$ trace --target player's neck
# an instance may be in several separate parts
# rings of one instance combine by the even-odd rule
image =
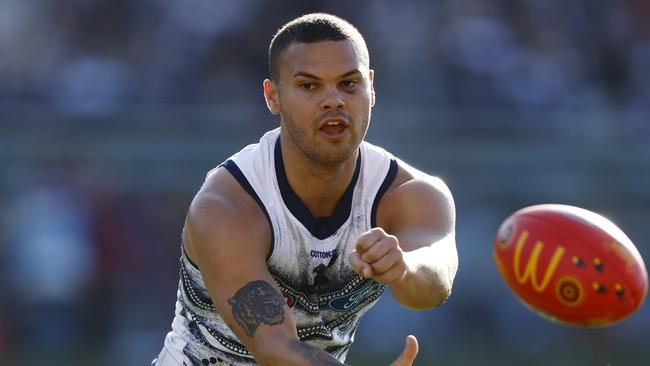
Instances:
[[[344,162],[339,164],[318,164],[299,154],[293,154],[285,150],[282,145],[284,167],[288,182],[294,192],[307,207],[314,217],[330,216],[334,211],[350,183],[355,172],[358,151]]]

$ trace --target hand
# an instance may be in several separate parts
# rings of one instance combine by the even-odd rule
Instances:
[[[418,351],[418,342],[415,336],[409,335],[406,339],[405,346],[403,351],[400,355],[390,366],[411,366],[416,358]]]
[[[373,279],[379,282],[387,284],[392,284],[403,279],[406,274],[407,267],[397,237],[387,234],[382,228],[374,228],[360,235],[357,242],[355,250],[350,253],[349,258],[351,266],[355,272],[366,278]]]

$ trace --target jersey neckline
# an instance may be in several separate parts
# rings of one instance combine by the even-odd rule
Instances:
[[[283,201],[293,216],[300,221],[303,226],[315,237],[321,240],[325,239],[333,235],[347,220],[350,215],[351,211],[354,189],[357,183],[361,166],[361,155],[360,150],[357,158],[355,170],[351,181],[331,216],[321,217],[314,217],[307,207],[290,186],[285,171],[282,155],[280,137],[279,134],[275,144],[274,154],[276,177]]]

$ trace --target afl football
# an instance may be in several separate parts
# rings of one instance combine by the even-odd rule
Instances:
[[[573,206],[554,204],[546,204],[527,207],[515,212],[506,219],[499,228],[493,249],[493,256],[502,278],[515,295],[529,308],[545,318],[561,323],[579,326],[604,326],[620,321],[634,312],[642,305],[648,291],[648,276],[642,257],[630,239],[613,223],[599,214]]]

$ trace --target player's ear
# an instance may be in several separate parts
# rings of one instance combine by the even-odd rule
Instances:
[[[280,110],[280,104],[277,86],[275,82],[274,82],[269,79],[265,79],[263,83],[264,96],[266,101],[267,106],[271,113],[275,115],[279,114]]]
[[[374,78],[374,70],[370,68],[369,73],[370,88],[371,96],[371,107],[374,106],[375,102],[375,97],[374,82],[373,84]]]

